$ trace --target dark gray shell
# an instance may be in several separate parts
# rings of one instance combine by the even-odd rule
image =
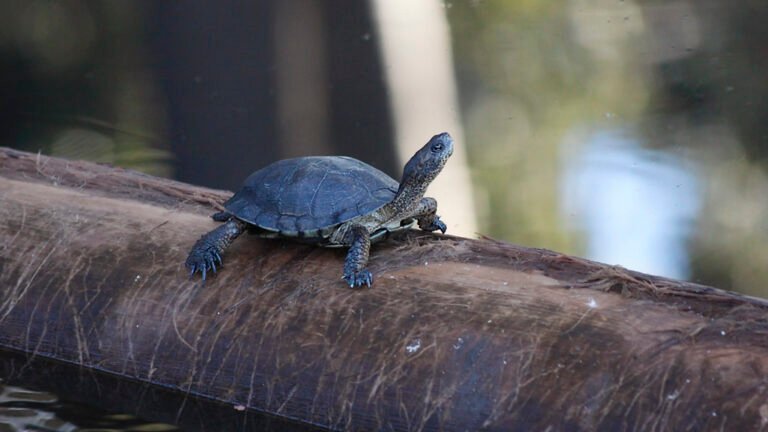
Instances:
[[[320,156],[289,159],[278,161],[251,174],[237,193],[224,204],[227,211],[239,219],[276,234],[290,237],[327,238],[338,225],[360,216],[371,213],[393,200],[399,186],[398,182],[379,170],[356,159],[340,156]]]

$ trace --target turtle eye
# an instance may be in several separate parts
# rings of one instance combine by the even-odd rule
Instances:
[[[434,152],[438,152],[442,150],[444,146],[442,142],[436,142],[431,146],[431,150]]]

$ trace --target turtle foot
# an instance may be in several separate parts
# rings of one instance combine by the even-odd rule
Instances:
[[[202,274],[202,279],[206,280],[206,275],[209,270],[216,272],[216,263],[222,265],[222,255],[231,242],[236,238],[247,228],[247,224],[232,217],[224,224],[199,238],[191,250],[185,263],[186,267],[190,270],[190,278],[198,271]]]
[[[222,260],[220,252],[217,246],[208,242],[206,238],[201,238],[194,246],[186,260],[185,264],[190,273],[190,278],[197,272],[201,272],[203,282],[206,278],[206,275],[209,270],[216,274],[217,269],[216,264],[222,265]]]
[[[370,287],[373,281],[373,277],[370,271],[365,269],[355,272],[345,272],[343,278],[351,288],[362,287],[364,284]]]

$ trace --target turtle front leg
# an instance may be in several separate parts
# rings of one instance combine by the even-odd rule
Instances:
[[[197,241],[191,250],[186,260],[186,266],[190,271],[190,276],[195,274],[199,270],[202,274],[202,279],[206,280],[206,274],[209,269],[216,273],[216,262],[222,264],[222,255],[225,249],[241,234],[245,231],[247,224],[235,218],[231,218],[224,224],[204,235]]]
[[[370,287],[373,277],[370,271],[365,268],[369,259],[370,243],[370,235],[367,229],[359,224],[351,227],[347,235],[349,240],[350,246],[347,256],[345,260],[343,279],[348,283],[351,288],[359,287],[365,284]]]
[[[437,208],[437,201],[433,198],[426,197],[421,199],[414,213],[413,217],[417,219],[419,228],[425,231],[433,232],[434,231],[439,230],[444,234],[448,228],[440,219],[436,214]]]

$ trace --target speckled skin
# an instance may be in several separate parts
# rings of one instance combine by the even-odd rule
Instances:
[[[371,242],[381,239],[388,232],[406,228],[415,220],[421,230],[446,232],[446,226],[436,214],[437,204],[436,199],[423,197],[427,187],[442,169],[453,151],[453,141],[449,134],[443,133],[435,136],[412,157],[406,165],[397,191],[389,202],[380,198],[393,193],[396,182],[381,172],[358,161],[348,158],[331,159],[311,158],[284,164],[293,171],[284,173],[272,165],[251,175],[245,185],[225,206],[228,211],[214,214],[213,219],[227,223],[200,238],[190,252],[185,264],[192,274],[200,270],[204,280],[208,269],[216,271],[215,262],[222,263],[221,255],[233,240],[249,227],[254,227],[255,234],[265,237],[285,237],[326,246],[348,246],[349,250],[344,265],[343,278],[350,287],[370,286],[374,277],[366,268],[369,256]],[[314,192],[309,195],[295,184],[307,184],[309,179],[322,182],[328,175],[305,174],[310,166],[301,164],[326,164],[336,170],[336,160],[341,165],[357,170],[357,175],[370,176],[366,183],[357,183],[355,178],[344,171],[334,173],[334,180],[344,182],[354,189],[364,188],[369,195],[355,195],[353,191],[330,189],[312,185]],[[325,201],[316,202],[316,194],[321,193],[344,196],[344,191],[353,196],[363,196],[363,201],[349,203],[353,207],[335,209],[332,216]],[[310,216],[311,212],[297,212],[296,207],[306,207],[308,202],[315,206],[320,206],[321,214]],[[283,196],[290,204],[285,210],[279,210]],[[312,177],[299,177],[287,182],[285,176],[296,175],[312,175]],[[373,185],[380,185],[373,192],[379,195],[377,199],[368,189]],[[266,189],[271,187],[279,187],[278,191]]]

